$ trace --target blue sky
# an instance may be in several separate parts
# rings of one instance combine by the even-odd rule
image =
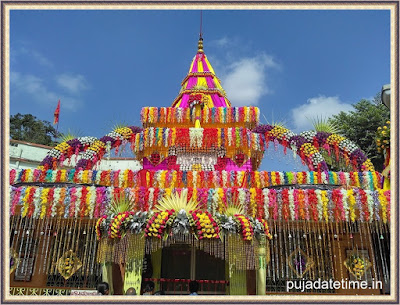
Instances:
[[[190,63],[196,52],[199,32],[199,10],[163,10],[159,11],[129,10],[101,10],[31,11],[12,11],[10,24],[11,88],[10,113],[30,113],[44,120],[52,121],[58,99],[62,99],[59,130],[63,132],[70,130],[77,135],[102,137],[118,123],[140,126],[140,109],[144,106],[170,106],[180,90],[180,83],[188,71]],[[390,83],[390,11],[358,10],[280,10],[244,11],[204,10],[203,17],[204,49],[233,105],[257,105],[261,111],[261,123],[283,122],[295,132],[311,129],[308,119],[316,116],[323,117],[352,109],[351,105],[364,98],[372,98],[384,84]],[[290,161],[286,160],[272,169],[285,169]],[[272,160],[264,162],[263,169],[267,169]],[[279,151],[270,154],[267,158],[280,155]]]

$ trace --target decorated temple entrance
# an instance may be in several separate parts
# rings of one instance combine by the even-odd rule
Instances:
[[[28,290],[33,294],[39,289],[48,293],[49,287],[59,290],[95,289],[97,282],[105,281],[111,284],[111,294],[123,294],[132,287],[139,293],[144,282],[154,281],[156,291],[161,290],[170,295],[187,295],[189,280],[197,280],[200,284],[199,295],[234,295],[298,293],[298,289],[287,291],[287,282],[298,280],[345,280],[366,281],[372,289],[308,289],[304,293],[371,294],[389,294],[390,270],[390,190],[382,184],[382,174],[375,171],[372,163],[356,144],[334,133],[312,131],[296,134],[279,125],[259,124],[259,109],[255,107],[232,107],[203,50],[203,40],[199,39],[196,53],[178,96],[170,107],[144,107],[141,112],[142,127],[120,126],[101,138],[82,137],[62,142],[49,152],[37,170],[10,170],[10,281],[16,295]],[[301,172],[257,171],[264,153],[271,142],[293,152],[310,170]],[[95,166],[108,152],[128,143],[144,167],[140,170],[96,170]],[[76,155],[76,169],[60,169],[64,161]],[[331,170],[329,162],[346,163],[346,171],[336,172]],[[381,286],[373,287],[373,280],[381,281]]]

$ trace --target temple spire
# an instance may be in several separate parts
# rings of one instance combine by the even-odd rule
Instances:
[[[189,72],[182,82],[180,92],[173,102],[172,107],[186,108],[190,107],[195,109],[195,117],[196,115],[195,127],[200,128],[200,122],[196,117],[200,117],[200,113],[203,107],[211,108],[216,107],[231,107],[231,105],[221,84],[205,54],[203,48],[202,14],[202,10],[200,13],[200,27],[197,53],[194,57],[190,66]]]

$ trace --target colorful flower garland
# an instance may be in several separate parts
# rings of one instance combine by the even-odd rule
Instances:
[[[144,235],[151,238],[154,237],[159,239],[166,238],[170,235],[177,233],[176,221],[180,214],[173,210],[165,210],[167,211],[156,212],[148,217],[143,218],[146,214],[135,213],[131,211],[124,212],[112,217],[105,215],[100,218],[96,223],[96,235],[99,240],[104,237],[115,239],[119,239],[129,231],[139,234],[144,227]],[[272,237],[269,231],[268,225],[265,219],[249,217],[241,214],[237,214],[232,217],[228,217],[222,214],[218,214],[216,219],[207,211],[197,210],[191,211],[187,214],[182,210],[186,217],[192,233],[199,239],[216,239],[220,238],[221,229],[225,234],[234,233],[240,233],[244,241],[252,241],[253,237],[260,238],[263,234],[270,240]],[[190,231],[185,232],[190,234]]]
[[[103,224],[106,220],[107,219],[107,215],[104,215],[98,219],[95,226],[97,239],[100,240],[102,235],[101,229],[103,225]]]
[[[161,239],[163,235],[167,231],[165,231],[167,227],[171,225],[174,218],[175,215],[176,217],[176,212],[173,210],[165,210],[167,211],[156,212],[149,220],[146,226],[145,233],[146,237],[155,237]]]
[[[260,112],[258,107],[249,106],[251,107],[216,107],[210,108],[206,107],[202,108],[199,118],[202,125],[212,124],[213,125],[217,123],[223,124],[240,123],[245,123],[248,128],[258,124]],[[175,125],[180,124],[189,125],[194,124],[196,117],[196,113],[194,108],[162,107],[159,108],[155,107],[143,107],[141,111],[141,121],[144,127],[154,126],[157,124],[168,124]]]
[[[314,168],[323,171],[327,170],[327,166],[322,156],[318,151],[319,148],[323,148],[330,154],[332,149],[338,159],[340,154],[341,155],[352,164],[355,170],[365,170],[374,171],[374,168],[371,162],[356,144],[341,136],[325,132],[308,131],[303,132],[298,135],[283,127],[270,125],[266,124],[267,125],[260,125],[252,130],[254,133],[258,133],[265,137],[265,142],[267,146],[269,141],[277,141],[284,146],[284,150],[288,147],[292,149],[294,153],[298,153],[303,160],[310,160]]]
[[[390,149],[390,121],[387,121],[382,127],[378,127],[376,134],[376,141],[377,149],[379,153],[386,151],[389,149]]]
[[[135,212],[129,211],[125,212],[119,213],[117,215],[113,217],[110,224],[108,233],[110,238],[121,238],[123,232],[122,227],[125,221],[126,221],[133,217],[134,213]]]
[[[326,132],[307,131],[300,133],[300,136],[303,136],[308,142],[313,144],[317,148],[321,148],[327,151],[330,156],[332,151],[338,161],[340,155],[345,159],[347,163],[351,163],[354,169],[354,170],[365,171],[375,171],[371,161],[367,157],[364,153],[355,143],[344,137],[339,135]]]
[[[44,169],[54,169],[58,167],[59,163],[67,159],[70,159],[73,155],[78,156],[80,152],[84,151],[94,143],[98,139],[94,137],[79,137],[59,144],[50,151],[40,164],[39,168]]]
[[[265,234],[267,238],[272,239],[272,235],[271,234],[267,223],[265,219],[257,218],[258,221],[262,223],[264,230],[264,234]]]
[[[138,133],[141,129],[135,126],[131,126],[129,127],[123,127],[117,128],[113,131],[100,139],[93,137],[81,137],[62,142],[52,149],[42,161],[39,168],[46,169],[56,169],[64,160],[69,159],[74,155],[77,156],[80,152],[84,152],[76,167],[86,169],[90,167],[100,160],[105,152],[114,148],[118,148],[121,144],[123,140],[132,141],[136,133]]]
[[[340,172],[280,172],[274,171],[270,172],[262,171],[215,171],[211,172],[205,171],[184,171],[166,170],[150,171],[146,170],[134,171],[127,169],[123,171],[118,170],[116,171],[106,170],[102,171],[88,170],[42,170],[14,169],[10,171],[10,185],[27,182],[60,182],[82,184],[93,184],[105,186],[124,187],[153,187],[158,188],[181,187],[212,188],[227,187],[262,188],[290,184],[313,184],[342,185],[345,187],[354,187],[363,188],[367,190],[376,190],[380,188],[383,177],[379,172],[352,172],[348,173]],[[255,199],[260,194],[256,193],[252,195]]]
[[[240,214],[235,214],[234,216],[238,222],[239,224],[239,232],[242,234],[243,240],[250,241],[253,239],[253,228],[249,219],[247,216]]]
[[[190,213],[192,218],[193,218],[195,229],[196,227],[197,236],[201,239],[206,238],[204,239],[219,238],[219,228],[216,222],[212,216],[208,211],[203,211],[197,210],[191,213]]]
[[[177,146],[208,147],[221,147],[240,149],[248,155],[258,151],[263,152],[268,146],[270,141],[283,145],[285,153],[288,147],[300,156],[303,161],[307,163],[310,168],[325,172],[328,168],[318,149],[323,148],[330,152],[332,147],[337,158],[341,153],[357,170],[374,170],[371,162],[355,144],[341,136],[322,132],[305,132],[297,135],[282,126],[260,125],[251,131],[246,128],[171,128],[149,127],[142,130],[135,126],[118,128],[100,139],[89,137],[78,138],[61,143],[51,150],[41,164],[41,168],[48,169],[55,169],[59,163],[75,154],[85,151],[76,166],[77,169],[87,169],[92,167],[96,162],[100,160],[106,151],[116,147],[116,153],[119,146],[125,141],[130,142],[132,150],[136,153],[143,153],[144,150],[148,151],[143,157],[149,157],[157,147],[162,148]]]
[[[297,188],[289,191],[285,189],[254,189],[257,195],[254,208],[251,198],[252,193],[249,188],[202,188],[196,189],[188,188],[188,198],[195,196],[201,207],[212,213],[223,210],[230,198],[237,198],[239,202],[247,213],[252,213],[255,218],[262,214],[267,219],[305,220],[322,221],[351,221],[359,219],[365,221],[381,220],[387,222],[390,217],[390,191],[372,191],[355,188],[350,191],[341,189],[327,190],[299,189]],[[101,187],[96,190],[92,187],[57,187],[53,188],[30,186],[11,189],[10,199],[11,214],[15,215],[17,205],[22,204],[21,212],[23,216],[39,218],[60,216],[80,218],[85,217],[94,217],[94,213],[103,214],[113,197],[121,193],[130,194],[141,212],[150,211],[149,199],[156,203],[164,196],[172,192],[172,188],[147,188],[143,187],[135,188]],[[175,188],[176,192],[183,189]]]

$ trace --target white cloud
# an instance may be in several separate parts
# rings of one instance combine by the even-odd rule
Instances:
[[[352,105],[341,101],[338,96],[329,97],[322,95],[308,99],[306,103],[292,109],[291,112],[292,121],[294,125],[294,131],[304,131],[312,129],[312,125],[311,120],[319,118],[327,118],[333,115],[337,114],[342,111],[346,112],[354,109],[353,108]]]
[[[11,57],[14,62],[17,60],[18,56],[24,55],[22,56],[31,58],[35,62],[41,65],[49,68],[53,67],[53,64],[49,59],[39,52],[35,50],[26,48],[27,47],[19,47],[19,48],[11,50]]]
[[[214,45],[218,47],[223,47],[227,46],[230,41],[225,35],[224,37],[223,37],[219,39],[210,41],[209,43],[210,45]]]
[[[18,72],[10,72],[10,84],[11,90],[15,90],[15,92],[27,95],[29,98],[38,103],[48,105],[54,105],[60,99],[63,108],[67,109],[74,110],[79,106],[80,102],[79,100],[72,96],[66,96],[48,89],[43,79],[33,75],[27,74],[22,74]]]
[[[268,72],[270,68],[277,68],[278,66],[272,57],[264,53],[257,56],[249,58],[242,58],[227,66],[226,71],[222,76],[223,84],[224,89],[228,92],[228,98],[234,106],[257,105],[261,97],[269,93],[272,91],[267,82]]]
[[[82,91],[88,88],[87,82],[84,76],[79,74],[75,75],[69,74],[63,74],[56,76],[56,81],[58,85],[69,92],[73,94],[78,94]]]
[[[31,54],[36,61],[40,64],[44,66],[50,67],[54,67],[53,66],[52,62],[40,53],[35,51],[32,51]]]

